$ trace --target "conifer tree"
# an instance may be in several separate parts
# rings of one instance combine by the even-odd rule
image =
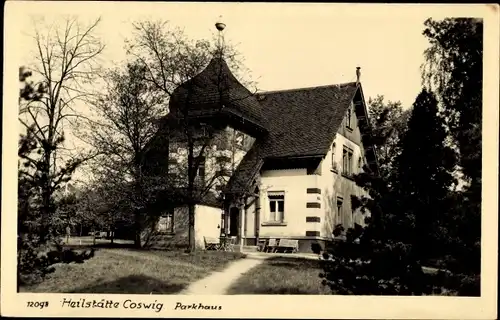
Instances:
[[[408,234],[408,242],[413,243],[420,258],[428,257],[431,249],[438,250],[435,237],[439,223],[444,212],[448,210],[446,200],[455,181],[452,174],[456,163],[455,154],[447,141],[447,135],[444,119],[439,115],[437,101],[433,94],[424,88],[416,98],[408,124],[408,128],[401,142],[401,154],[396,161],[397,171],[396,177],[397,194],[400,199],[398,208],[399,214],[408,216],[413,222]]]

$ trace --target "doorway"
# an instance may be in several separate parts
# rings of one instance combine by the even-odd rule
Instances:
[[[239,226],[239,209],[235,207],[233,207],[230,209],[229,226],[229,236],[238,236]]]

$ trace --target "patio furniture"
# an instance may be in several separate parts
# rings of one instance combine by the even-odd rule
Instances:
[[[289,251],[292,253],[294,253],[298,251],[298,240],[288,239],[282,239],[279,241],[279,245],[277,246],[276,251],[282,249],[285,254],[288,250]]]
[[[205,246],[205,250],[219,250],[220,244],[220,239],[216,238],[204,237]]]
[[[278,245],[278,240],[273,238],[271,238],[267,244],[266,249],[265,247],[265,252],[275,252],[276,249]]]
[[[267,241],[264,239],[259,239],[259,240],[257,244],[258,248],[258,251],[263,252],[264,252],[264,249],[265,251],[267,245]]]
[[[226,247],[226,251],[234,251],[234,248],[236,244],[237,238],[236,236],[232,236],[229,238],[229,242],[228,242]]]
[[[218,250],[225,251],[234,251],[234,247],[236,243],[237,238],[236,236],[233,236],[229,237],[220,237],[220,244]]]

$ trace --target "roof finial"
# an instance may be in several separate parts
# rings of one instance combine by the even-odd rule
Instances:
[[[358,66],[357,68],[356,66],[356,75],[357,81],[356,79],[356,84],[359,84],[360,82],[360,78],[361,74],[360,69],[362,69]]]
[[[220,32],[224,30],[226,26],[222,21],[222,16],[223,15],[219,16],[219,20],[217,21],[215,25],[218,31]]]
[[[215,24],[215,26],[219,33],[218,36],[218,45],[217,52],[218,57],[222,59],[223,57],[223,45],[224,47],[223,41],[224,43],[223,35],[222,33],[226,26],[222,21],[222,15],[220,15],[218,20]]]

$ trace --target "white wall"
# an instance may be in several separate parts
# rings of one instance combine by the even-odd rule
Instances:
[[[196,205],[195,210],[195,240],[198,247],[204,248],[204,237],[208,237],[217,238],[220,236],[220,230],[218,226],[220,227],[221,219],[222,209],[208,206],[200,205]]]
[[[317,187],[318,175],[307,175],[306,169],[288,169],[286,170],[270,170],[261,172],[261,185],[260,189],[261,193],[260,202],[261,200],[260,237],[278,237],[283,236],[300,237],[304,237],[308,226],[306,223],[306,217],[311,209],[305,207],[308,200],[307,188],[312,188]],[[284,210],[284,216],[285,226],[266,226],[265,223],[269,220],[270,212],[269,201],[267,193],[271,191],[283,191],[285,199]]]
[[[351,207],[351,195],[362,196],[368,193],[361,188],[352,180],[342,176],[342,160],[343,146],[349,147],[353,152],[352,172],[355,174],[359,173],[358,164],[359,157],[362,156],[362,147],[337,132],[334,142],[335,144],[335,154],[333,159],[337,164],[338,172],[332,172],[332,152],[333,142],[322,164],[322,174],[319,179],[322,191],[322,210],[324,215],[324,219],[321,229],[321,236],[329,238],[336,224],[342,224],[346,229],[354,226],[354,223],[365,225],[364,220],[366,215],[362,214],[358,208],[354,213]],[[337,196],[343,197],[343,216],[338,216],[337,211]]]

